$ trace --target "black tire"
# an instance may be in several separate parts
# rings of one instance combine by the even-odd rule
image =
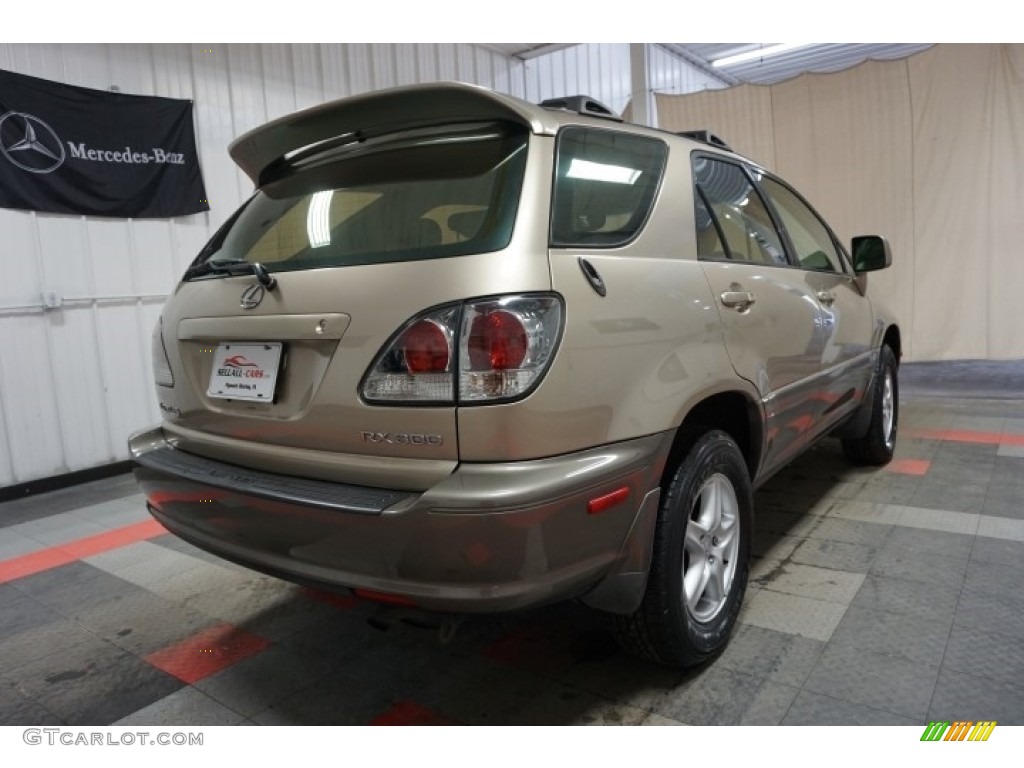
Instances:
[[[874,383],[872,410],[868,430],[865,435],[859,438],[847,438],[842,440],[843,451],[850,461],[857,464],[880,466],[889,463],[893,457],[898,428],[899,414],[898,365],[895,354],[889,346],[883,345],[880,350],[878,370]],[[887,397],[891,403],[891,424],[886,412],[886,403]],[[887,380],[891,389],[887,392]]]
[[[712,430],[698,436],[685,457],[680,461],[664,494],[659,512],[646,591],[640,607],[632,615],[616,617],[616,632],[621,645],[628,651],[645,659],[672,666],[685,667],[702,663],[717,654],[727,642],[739,613],[748,578],[753,504],[750,478],[744,458],[735,441],[724,431]],[[693,551],[701,552],[695,538],[706,528],[700,527],[710,498],[702,495],[717,487],[721,499],[728,500],[726,484],[734,496],[733,519],[735,542],[722,549],[711,547],[695,558]],[[691,608],[684,585],[684,574],[690,574],[694,565],[709,568],[701,557],[711,563],[717,552],[719,567],[727,571],[720,581],[729,585]],[[724,541],[727,533],[723,530],[715,542]],[[731,577],[725,578],[731,565]]]

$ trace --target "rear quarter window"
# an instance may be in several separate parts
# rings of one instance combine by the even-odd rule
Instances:
[[[626,244],[638,235],[648,218],[664,172],[668,149],[666,144],[658,139],[611,130],[570,127],[560,131],[558,139],[550,241],[552,246],[612,247]]]

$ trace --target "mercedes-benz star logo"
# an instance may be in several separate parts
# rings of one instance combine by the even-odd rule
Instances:
[[[49,125],[37,117],[26,113],[14,112],[6,112],[0,119],[0,151],[11,163],[25,171],[42,174],[53,172],[62,165],[65,159],[65,152],[59,137]]]
[[[240,302],[240,306],[244,309],[252,309],[256,307],[262,302],[265,291],[263,285],[257,283],[246,288],[241,297]]]

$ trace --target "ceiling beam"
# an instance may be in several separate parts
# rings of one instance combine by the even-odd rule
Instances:
[[[727,73],[712,67],[710,62],[686,49],[683,45],[672,43],[659,43],[658,45],[671,54],[685,61],[696,69],[720,82],[730,86],[740,84],[741,80]]]

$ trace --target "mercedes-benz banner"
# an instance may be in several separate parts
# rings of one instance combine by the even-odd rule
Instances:
[[[82,215],[149,218],[180,216],[209,210],[196,151],[192,105],[190,100],[138,96],[78,87],[0,70],[0,207]]]

